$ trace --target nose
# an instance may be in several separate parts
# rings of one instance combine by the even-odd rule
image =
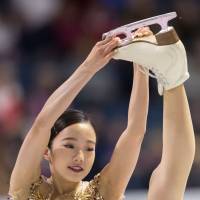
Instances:
[[[79,150],[74,157],[73,160],[75,163],[82,163],[84,160],[84,156],[83,151]]]

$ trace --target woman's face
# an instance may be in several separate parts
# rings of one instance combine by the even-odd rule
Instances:
[[[57,175],[68,181],[74,182],[78,182],[88,175],[93,165],[95,157],[96,134],[91,124],[87,123],[77,123],[67,127],[58,134],[55,138],[52,145],[50,156],[51,158],[50,167],[52,175]]]

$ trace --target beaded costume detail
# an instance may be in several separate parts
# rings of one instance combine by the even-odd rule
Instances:
[[[104,200],[102,196],[100,194],[98,189],[99,183],[100,174],[99,174],[95,176],[94,179],[89,182],[87,182],[81,181],[79,187],[75,191],[61,195],[55,198],[55,200]],[[51,197],[53,193],[54,189],[53,190],[53,185],[49,184],[49,191],[46,191],[47,194],[43,194],[40,189],[40,186],[45,182],[46,182],[44,178],[40,176],[39,180],[32,184],[30,188],[27,200],[51,200]],[[23,198],[21,198],[17,195],[13,194],[9,199],[14,200],[20,200]]]

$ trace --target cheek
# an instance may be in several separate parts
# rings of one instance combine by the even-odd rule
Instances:
[[[91,153],[86,155],[87,161],[88,164],[91,165],[94,163],[95,155],[95,153]]]
[[[53,154],[53,160],[56,165],[66,165],[66,163],[68,163],[71,159],[73,153],[70,151],[65,150],[67,149],[59,149],[61,150],[56,150]]]

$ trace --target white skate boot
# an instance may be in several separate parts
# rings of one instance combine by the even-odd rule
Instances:
[[[103,34],[103,38],[104,38],[110,35],[114,35],[117,36],[122,34],[126,35],[126,38],[121,40],[120,46],[116,50],[116,54],[113,59],[119,59],[134,62],[141,65],[145,68],[148,70],[152,71],[155,74],[153,75],[149,73],[152,77],[156,78],[158,82],[158,90],[160,95],[163,95],[163,90],[168,90],[178,86],[185,82],[189,77],[187,66],[187,59],[185,49],[182,43],[179,39],[173,27],[168,27],[167,23],[171,19],[176,18],[176,13],[174,12],[158,16],[157,16],[126,25],[113,30]],[[134,39],[132,33],[135,29],[146,26],[158,23],[162,27],[161,31],[155,35],[139,38]]]

